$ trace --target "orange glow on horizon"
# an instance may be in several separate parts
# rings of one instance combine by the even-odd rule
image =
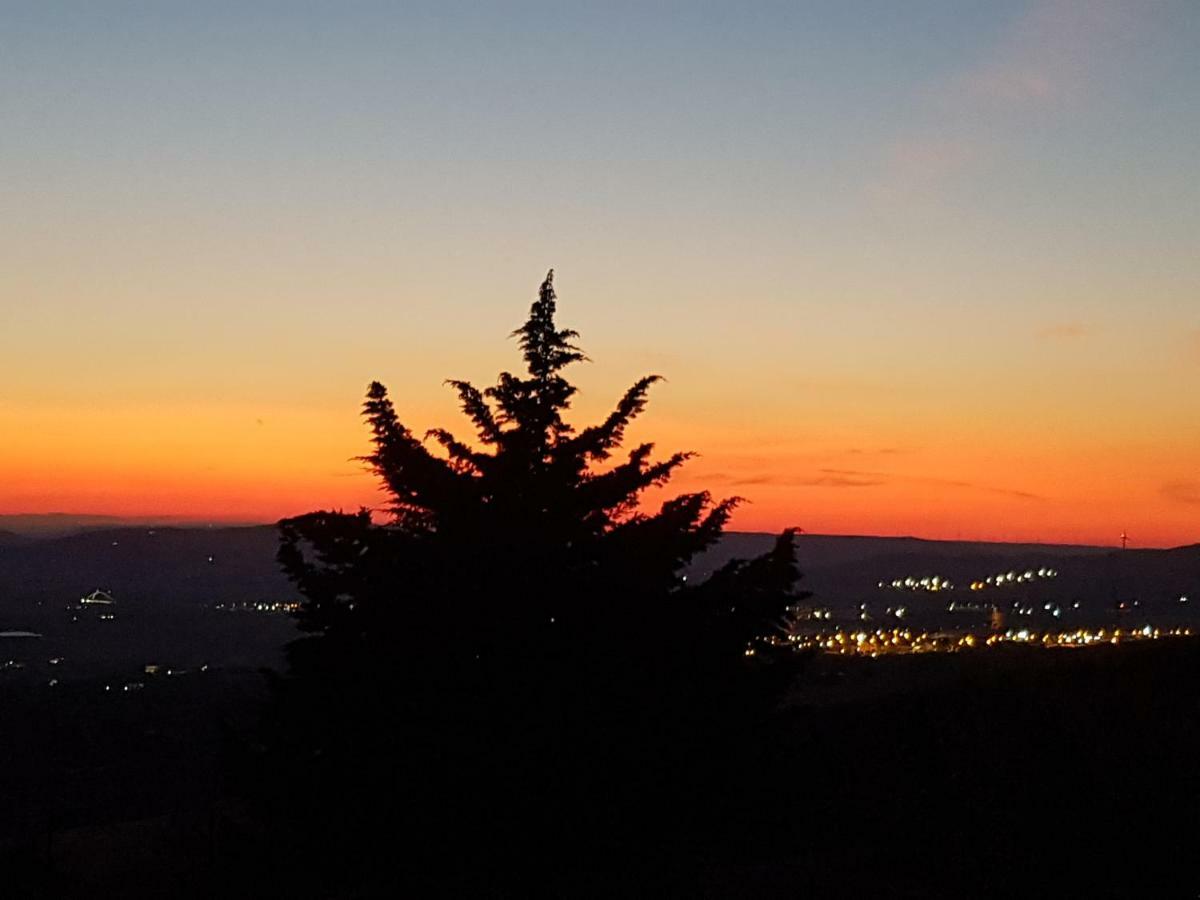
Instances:
[[[628,437],[627,445],[654,438],[661,454],[676,449],[700,449],[701,456],[684,467],[664,493],[707,489],[717,498],[736,495],[746,499],[729,526],[734,530],[773,531],[795,524],[809,533],[895,535],[948,539],[1116,545],[1126,529],[1137,547],[1168,547],[1197,541],[1185,479],[1177,496],[1157,488],[1158,479],[1144,468],[1149,454],[1167,470],[1177,465],[1169,450],[1088,459],[1087,441],[1039,449],[1015,435],[1005,442],[1001,428],[974,445],[944,428],[937,442],[860,448],[836,428],[822,437],[815,425],[791,429],[760,426],[757,436],[728,437],[711,425],[693,425],[679,416],[679,404],[664,395],[668,416],[655,416],[655,400]],[[386,499],[355,456],[367,450],[367,434],[353,407],[338,411],[236,406],[190,408],[184,424],[162,410],[136,409],[60,415],[57,410],[25,411],[0,453],[0,467],[7,475],[0,514],[67,512],[211,522],[268,522],[318,508],[380,507]],[[451,403],[425,404],[405,420],[415,429],[463,421]],[[576,420],[588,421],[603,410],[598,402],[578,412]],[[1181,452],[1176,469],[1183,472],[1186,454]]]
[[[1200,259],[1197,237],[1197,3],[1045,2],[945,4],[887,16],[857,14],[845,4],[765,4],[752,16],[634,4],[610,15],[567,3],[555,15],[383,4],[290,4],[287,17],[246,4],[189,4],[190,18],[116,9],[85,17],[70,4],[20,3],[5,19],[4,235],[0,285],[0,514],[60,512],[264,522],[312,509],[379,505],[384,498],[354,458],[369,446],[359,410],[366,384],[378,377],[415,435],[437,426],[471,437],[443,377],[492,384],[498,370],[521,365],[512,340],[547,269],[555,267],[560,327],[575,329],[590,360],[569,373],[581,390],[572,421],[595,422],[641,374],[665,375],[627,441],[699,452],[669,488],[745,496],[731,528],[1109,545],[1171,547],[1200,540]]]

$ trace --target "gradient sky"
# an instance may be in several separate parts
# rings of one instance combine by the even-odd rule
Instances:
[[[367,447],[358,409],[367,381],[384,380],[413,430],[459,423],[444,377],[486,381],[520,362],[507,333],[521,322],[547,267],[556,267],[562,323],[579,329],[593,363],[577,369],[580,417],[596,416],[643,372],[666,375],[633,438],[700,452],[676,486],[748,497],[734,528],[1114,544],[1124,528],[1136,547],[1200,541],[1200,4],[1181,2],[931,2],[514,4],[58,2],[0,3],[0,513],[64,511],[263,521],[320,507],[378,503],[374,484],[351,459]]]

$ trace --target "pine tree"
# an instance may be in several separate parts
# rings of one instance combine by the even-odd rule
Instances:
[[[655,455],[651,442],[622,450],[628,425],[644,411],[656,374],[636,380],[602,422],[576,430],[566,419],[576,390],[564,372],[585,359],[574,332],[555,325],[556,301],[551,271],[517,337],[525,372],[503,374],[484,391],[463,380],[449,381],[475,433],[469,441],[438,428],[419,437],[401,422],[383,384],[371,383],[363,409],[373,446],[362,460],[378,477],[387,499],[382,522],[368,512],[317,512],[281,521],[280,561],[304,597],[299,622],[312,635],[289,645],[289,677],[279,679],[247,784],[304,861],[340,884],[348,869],[389,879],[395,828],[408,828],[407,863],[439,873],[463,852],[492,880],[494,867],[539,868],[544,855],[609,861],[626,857],[631,849],[658,846],[683,815],[692,834],[720,834],[719,782],[757,769],[744,761],[747,733],[764,721],[782,670],[744,652],[794,597],[794,535],[786,531],[770,555],[724,566],[708,584],[693,588],[682,578],[685,565],[719,538],[738,498],[715,500],[706,492],[683,493],[647,510],[645,491],[663,485],[693,454]]]
[[[602,634],[607,640],[624,630],[631,641],[676,616],[685,594],[681,568],[718,538],[738,498],[714,501],[707,492],[683,493],[648,513],[639,503],[646,489],[663,485],[693,454],[680,451],[655,459],[653,443],[640,443],[613,465],[630,423],[644,411],[656,374],[637,379],[602,422],[577,430],[565,420],[576,391],[563,372],[586,359],[574,332],[557,326],[553,270],[547,276],[525,324],[514,332],[525,362],[525,374],[501,373],[495,385],[482,390],[463,380],[449,381],[475,431],[469,442],[444,429],[432,429],[421,439],[400,421],[385,386],[371,383],[363,410],[372,432],[373,451],[362,459],[378,477],[387,496],[386,521],[375,525],[369,513],[317,512],[282,522],[281,562],[306,597],[301,614],[303,627],[328,636],[373,642],[382,637],[399,652],[461,661],[507,654],[552,653],[555,645]]]

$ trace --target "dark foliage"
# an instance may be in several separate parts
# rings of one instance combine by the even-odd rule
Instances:
[[[786,631],[786,622],[794,607],[810,597],[811,593],[798,590],[796,586],[801,577],[796,555],[795,539],[798,528],[787,528],[778,536],[771,550],[761,556],[748,560],[734,558],[715,572],[699,589],[699,593],[724,613],[731,625],[730,634],[764,633],[764,623],[771,622],[779,632]],[[768,648],[760,643],[749,648],[756,652],[765,652]]]
[[[383,522],[368,513],[316,512],[281,522],[280,562],[305,596],[300,622],[313,636],[293,644],[268,743],[273,771],[307,787],[281,810],[293,822],[311,814],[341,826],[321,840],[362,863],[365,848],[395,832],[345,826],[387,809],[423,832],[413,859],[432,859],[444,841],[468,840],[479,854],[519,869],[530,839],[554,846],[562,858],[591,858],[647,845],[638,838],[693,810],[698,790],[731,763],[726,751],[745,725],[768,709],[780,676],[744,650],[797,597],[793,531],[784,532],[772,554],[729,564],[707,585],[689,588],[680,572],[691,558],[717,540],[738,499],[713,500],[706,491],[675,496],[648,512],[641,503],[646,490],[664,485],[691,453],[656,457],[649,442],[620,454],[627,427],[645,408],[655,375],[635,381],[603,422],[577,430],[565,418],[576,390],[562,373],[584,359],[575,332],[557,328],[552,271],[516,336],[526,364],[523,376],[504,371],[490,388],[450,380],[475,431],[470,441],[438,428],[419,438],[401,422],[384,385],[372,382],[364,406],[374,449],[362,459],[377,474],[388,499]]]
[[[473,663],[549,652],[614,628],[633,641],[639,633],[661,640],[655,621],[702,617],[710,628],[742,646],[785,606],[797,577],[790,531],[773,553],[761,559],[727,565],[718,575],[720,590],[687,591],[679,571],[694,555],[716,541],[738,499],[715,501],[705,492],[680,495],[648,513],[638,505],[645,490],[663,485],[692,454],[680,451],[656,460],[651,443],[639,444],[614,464],[629,425],[644,409],[656,374],[633,383],[604,422],[577,430],[563,419],[576,390],[562,375],[567,366],[585,359],[573,331],[557,329],[554,319],[556,302],[551,271],[517,336],[528,377],[505,372],[485,391],[465,381],[450,381],[476,434],[469,444],[443,428],[429,431],[421,441],[401,422],[383,384],[371,384],[364,407],[375,447],[363,459],[378,476],[388,499],[385,523],[375,524],[366,509],[355,513],[319,512],[283,521],[280,561],[307,598],[301,616],[303,626],[330,641],[382,643],[391,653],[466,675]],[[731,614],[717,598],[730,591],[752,592],[753,600]]]

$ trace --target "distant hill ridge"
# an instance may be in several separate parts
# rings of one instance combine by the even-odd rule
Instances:
[[[130,610],[209,608],[221,603],[293,601],[299,597],[275,561],[280,539],[274,525],[194,527],[154,525],[111,528],[95,527],[64,535],[0,537],[0,623],[37,624],[40,632],[54,624],[66,604],[99,587],[111,590],[123,614]],[[970,596],[969,583],[1002,573],[1054,568],[1056,578],[1029,591],[1017,587],[1006,599],[1030,594],[1069,603],[1078,597],[1090,609],[1109,609],[1121,601],[1140,599],[1139,615],[1200,617],[1200,544],[1166,550],[1119,549],[1087,546],[925,540],[911,537],[803,535],[796,542],[803,589],[813,592],[814,601],[846,611],[864,603],[890,602],[891,594],[879,582],[938,575],[956,585],[954,597]],[[732,532],[685,570],[694,584],[733,558],[751,558],[772,547],[772,534]],[[904,603],[931,609],[947,604],[947,596],[906,592]],[[35,614],[53,617],[43,623]]]
[[[89,530],[152,527],[175,527],[189,529],[257,524],[257,523],[225,522],[215,523],[211,526],[204,522],[181,516],[162,516],[126,517],[110,515],[55,512],[30,514],[0,514],[0,535],[10,535],[27,537],[50,537],[63,536]]]
[[[236,582],[275,594],[292,594],[275,561],[278,539],[274,525],[226,525],[203,527],[154,523],[101,527],[102,517],[92,517],[93,525],[64,534],[34,532],[0,535],[0,585],[15,590],[49,584],[91,589],[98,584],[126,584],[126,589],[161,590],[170,584],[175,594],[216,590]],[[1157,572],[1178,572],[1168,580],[1200,593],[1200,584],[1189,584],[1191,562],[1200,560],[1200,545],[1164,550],[1120,549],[1090,546],[929,540],[912,537],[847,536],[801,534],[797,541],[798,560],[809,590],[834,591],[865,590],[881,580],[912,575],[938,574],[957,580],[977,578],[1018,566],[1052,565],[1068,574],[1101,573],[1104,559],[1119,560],[1122,571],[1139,572],[1139,579],[1158,580]],[[773,534],[731,531],[713,548],[696,558],[686,571],[696,581],[734,558],[755,557],[772,547]]]
[[[1094,556],[1110,552],[1111,548],[1080,545],[1028,544],[933,540],[913,537],[800,534],[797,539],[797,554],[801,570],[808,572],[887,558],[912,559],[914,565],[931,565],[938,559],[977,559],[983,557],[995,559],[1022,559],[1040,556],[1052,556],[1056,558]],[[774,535],[752,532],[728,532],[720,543],[696,559],[690,569],[698,577],[734,558],[749,558],[767,551],[774,541]]]

